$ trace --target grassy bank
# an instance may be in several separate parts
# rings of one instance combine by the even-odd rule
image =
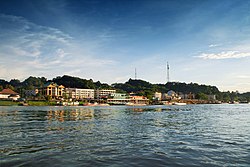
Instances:
[[[0,106],[16,106],[20,103],[12,101],[7,101],[4,100],[0,101]]]
[[[42,101],[29,101],[26,103],[30,106],[52,106],[56,105],[56,102]]]
[[[29,105],[27,106],[55,106],[56,104],[56,102],[42,101],[28,101],[25,103]],[[7,101],[4,100],[0,101],[0,106],[16,106],[20,104],[21,104],[21,102]]]

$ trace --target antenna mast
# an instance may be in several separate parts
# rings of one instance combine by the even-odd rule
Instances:
[[[169,75],[169,65],[167,61],[167,82],[170,82]]]

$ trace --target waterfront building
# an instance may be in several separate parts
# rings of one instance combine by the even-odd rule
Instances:
[[[104,89],[97,89],[95,92],[95,98],[98,99],[107,99],[109,95],[113,94],[111,93],[116,93],[116,90]]]
[[[107,103],[112,104],[120,105],[124,105],[129,102],[130,102],[129,96],[128,96],[124,93],[111,93],[109,96],[108,100],[107,98]]]
[[[65,93],[66,97],[74,99],[94,99],[95,92],[94,89],[88,89],[72,88],[65,88]]]
[[[43,86],[40,90],[42,95],[49,96],[53,97],[54,98],[62,97],[63,96],[64,88],[66,88],[62,85],[57,85],[57,84],[53,82],[50,82],[46,84],[45,83],[44,88]]]
[[[0,93],[0,99],[5,99],[14,100],[18,100],[19,97],[20,99],[20,95],[14,91],[8,88],[9,89],[3,89]]]
[[[130,96],[130,103],[137,104],[149,104],[149,99],[145,98],[147,97],[141,96]]]
[[[162,93],[158,92],[155,92],[154,94],[154,98],[153,96],[154,100],[160,101],[162,98]]]

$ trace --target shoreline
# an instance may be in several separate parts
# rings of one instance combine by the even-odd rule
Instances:
[[[178,106],[174,104],[156,104],[138,105],[139,104],[131,105],[115,105],[104,103],[106,104],[92,105],[86,105],[82,104],[78,105],[62,105],[54,103],[49,102],[39,103],[29,103],[12,102],[13,101],[8,102],[4,102],[0,101],[0,107],[5,106],[11,106],[15,107],[17,106],[34,107],[34,106],[41,107],[45,106],[58,107],[92,107],[109,106],[130,106],[134,107],[149,106]],[[194,105],[202,105],[206,104],[210,105],[221,104],[250,104],[250,103],[188,103],[183,106]]]

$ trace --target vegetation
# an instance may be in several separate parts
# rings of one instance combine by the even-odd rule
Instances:
[[[199,93],[197,94],[196,95],[196,99],[204,100],[208,100],[208,96],[204,93]]]
[[[27,104],[30,106],[51,106],[56,105],[56,102],[52,101],[27,101]]]
[[[218,88],[214,86],[200,85],[193,83],[188,84],[184,83],[176,82],[169,82],[165,84],[152,84],[148,82],[141,80],[137,80],[129,79],[129,81],[125,83],[120,83],[112,84],[113,87],[117,89],[123,90],[127,92],[133,92],[140,95],[143,95],[151,99],[154,93],[157,92],[163,92],[167,93],[170,89],[178,93],[180,93],[189,94],[190,92],[195,94],[199,94],[198,98],[202,99],[206,99],[208,98],[203,95],[208,95],[215,94],[219,93],[219,92]]]
[[[12,101],[7,101],[3,100],[3,102],[1,99],[0,104],[0,106],[16,106],[20,103]]]

